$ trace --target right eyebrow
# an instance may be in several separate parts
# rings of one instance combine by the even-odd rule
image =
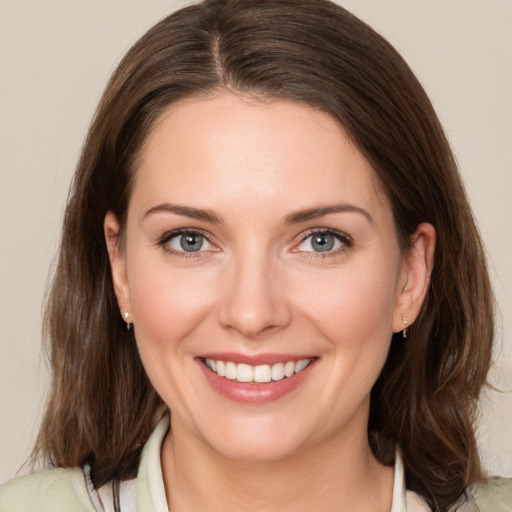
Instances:
[[[368,211],[360,207],[350,204],[337,204],[333,205],[330,205],[312,208],[291,213],[285,217],[285,223],[295,224],[318,218],[327,215],[335,213],[343,213],[345,212],[362,214],[370,224],[375,224],[374,219]]]
[[[194,219],[203,221],[214,224],[221,224],[224,222],[221,216],[210,210],[200,209],[187,206],[168,203],[162,203],[151,208],[145,212],[143,217],[144,221],[150,215],[158,213],[170,213],[187,217]]]

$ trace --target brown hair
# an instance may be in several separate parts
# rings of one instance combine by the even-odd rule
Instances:
[[[52,371],[52,384],[48,404],[34,453],[57,466],[74,466],[89,461],[96,486],[126,478],[135,473],[142,447],[149,436],[162,403],[145,375],[132,335],[121,320],[113,290],[103,228],[104,215],[111,209],[123,227],[139,152],[150,129],[167,106],[184,98],[221,89],[301,102],[332,114],[341,124],[378,175],[391,200],[399,238],[407,251],[409,236],[421,222],[430,222],[437,231],[437,247],[431,285],[421,312],[405,344],[396,334],[383,372],[372,390],[368,436],[376,457],[384,464],[392,465],[397,445],[403,455],[407,487],[423,495],[433,510],[446,510],[468,486],[482,477],[474,432],[475,407],[490,364],[493,334],[493,303],[482,245],[449,144],[425,92],[403,59],[382,37],[344,9],[326,0],[210,0],[180,10],[158,23],[132,47],[111,78],[91,126],[73,182],[65,216],[58,265],[47,303],[45,328]]]

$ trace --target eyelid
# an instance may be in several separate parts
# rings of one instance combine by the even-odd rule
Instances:
[[[354,243],[353,238],[345,232],[331,228],[312,228],[301,234],[299,242],[295,244],[291,251],[295,253],[305,253],[312,257],[321,257],[332,256],[344,251],[345,250],[352,247]],[[326,234],[331,235],[337,239],[342,245],[340,248],[324,252],[306,251],[299,250],[298,247],[309,238],[319,234]]]
[[[180,257],[189,258],[194,258],[207,256],[205,253],[214,252],[219,252],[220,250],[216,244],[211,239],[212,237],[199,228],[178,228],[166,232],[158,238],[155,245],[163,248],[166,252]],[[182,250],[178,250],[169,246],[168,243],[173,239],[185,234],[191,234],[198,235],[204,238],[208,244],[210,244],[214,249],[210,248],[193,252],[190,252]]]
[[[218,246],[212,239],[213,237],[199,228],[188,228],[179,228],[167,231],[157,239],[155,245],[163,248],[166,252],[179,257],[188,258],[195,258],[204,257],[213,252],[220,252],[221,250]],[[303,253],[309,257],[320,257],[334,256],[353,246],[353,238],[348,234],[342,231],[332,228],[323,228],[311,228],[299,235],[299,241],[295,243],[291,251],[293,253]],[[204,250],[199,250],[195,252],[190,252],[169,247],[168,242],[172,239],[185,234],[195,234],[204,238],[209,245],[214,246]],[[299,246],[309,238],[319,234],[326,234],[331,235],[339,241],[341,245],[339,248],[323,252],[300,250]]]

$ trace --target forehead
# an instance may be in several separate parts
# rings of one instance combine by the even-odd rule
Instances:
[[[226,93],[213,96],[187,99],[172,106],[160,117],[148,137],[139,160],[133,200],[157,203],[193,201],[194,206],[208,208],[239,203],[241,199],[251,198],[250,202],[241,203],[243,207],[265,208],[271,204],[274,210],[298,209],[343,201],[357,201],[374,215],[382,214],[379,209],[390,210],[388,202],[373,169],[352,142],[341,125],[331,116],[303,104],[280,100],[260,100]]]

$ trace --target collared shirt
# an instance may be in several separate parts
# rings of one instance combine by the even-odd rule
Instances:
[[[138,512],[144,510],[152,510],[160,512],[168,512],[160,460],[161,446],[170,425],[167,415],[158,425],[144,448],[137,478],[123,482],[120,487],[120,495],[121,511],[126,512]],[[394,480],[393,496],[391,512],[429,512],[430,510],[421,497],[414,492],[406,490],[403,465],[401,458],[397,451],[394,471],[395,475]],[[103,512],[114,512],[112,493],[112,488],[110,484],[104,485],[95,493],[86,467],[85,471],[91,498],[97,510]],[[142,508],[143,503],[147,504],[147,508]],[[143,489],[138,488],[142,483]]]
[[[0,512],[109,512],[113,510],[111,486],[108,484],[96,491],[90,479],[90,467],[58,468],[15,478],[0,486]],[[121,484],[121,504],[123,512],[169,512],[167,504],[160,460],[161,446],[169,427],[169,421],[166,417],[158,425],[143,449],[137,477]],[[460,512],[512,512],[512,479],[495,477],[472,486],[450,510]],[[395,472],[392,508],[390,512],[422,512],[430,510],[419,496],[405,489],[403,463],[398,455],[395,464]]]

